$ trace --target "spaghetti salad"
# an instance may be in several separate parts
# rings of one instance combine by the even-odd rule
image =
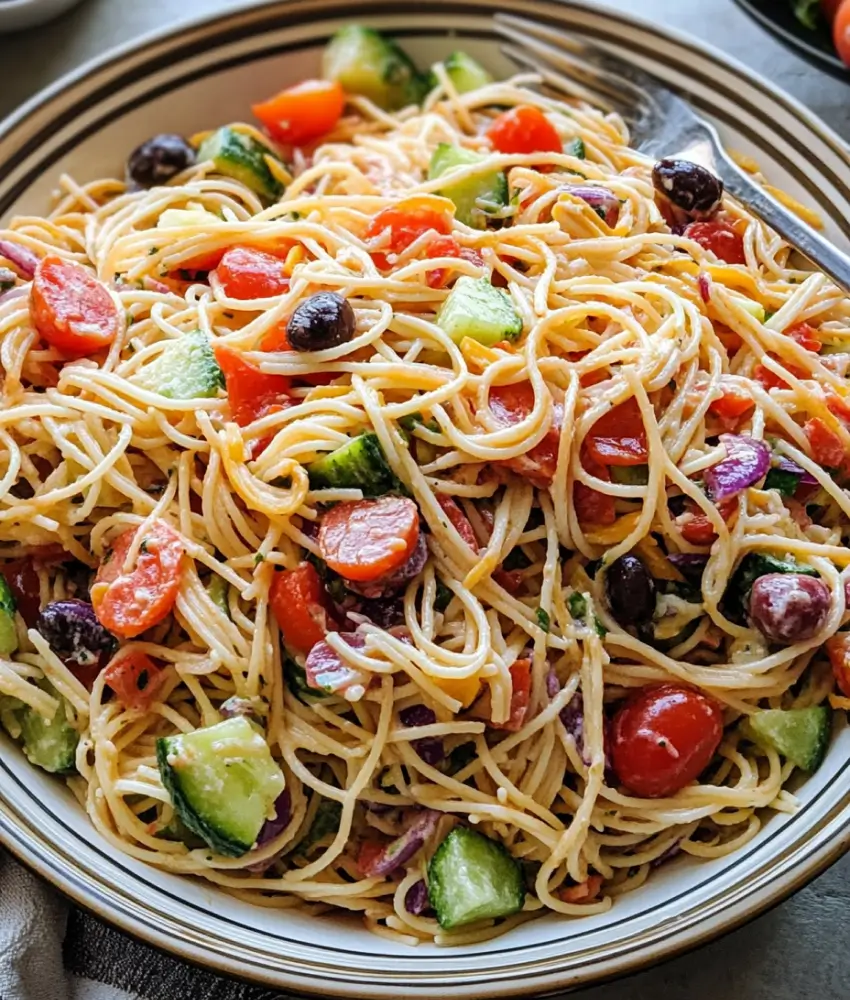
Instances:
[[[1,236],[0,361],[0,721],[33,764],[64,777],[112,847],[170,872],[197,876],[257,905],[357,913],[372,931],[408,943],[475,943],[549,910],[572,917],[602,913],[677,852],[707,858],[730,853],[754,837],[771,811],[793,812],[792,772],[817,768],[829,742],[831,710],[850,706],[850,640],[844,626],[850,462],[850,302],[821,275],[798,269],[787,245],[730,200],[712,175],[687,161],[646,162],[616,117],[539,95],[530,76],[499,82],[462,52],[422,74],[396,44],[370,29],[347,27],[329,43],[322,80],[305,81],[253,107],[262,129],[236,123],[190,138],[156,135],[130,154],[126,180],[62,181],[50,216],[16,218]]]

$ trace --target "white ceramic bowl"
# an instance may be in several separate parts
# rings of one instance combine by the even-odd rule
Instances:
[[[734,856],[706,863],[684,859],[659,870],[646,887],[621,899],[608,914],[576,921],[549,916],[480,946],[408,949],[369,934],[357,923],[252,906],[220,893],[204,882],[176,878],[131,861],[100,839],[63,785],[31,766],[10,742],[0,738],[0,841],[80,903],[145,940],[207,966],[284,988],[357,997],[477,997],[540,993],[582,985],[649,964],[734,927],[805,883],[850,844],[850,730],[837,726],[825,764],[800,789],[802,807],[794,817],[772,816],[758,837]],[[498,74],[511,72],[492,34],[487,0],[423,0],[407,10],[392,0],[370,0],[366,5],[334,0],[289,0],[255,7],[143,41],[90,66],[56,86],[0,127],[0,214],[44,211],[59,172],[70,171],[80,180],[121,172],[126,153],[150,134],[165,131],[190,132],[247,116],[249,103],[317,71],[320,50],[332,31],[357,19],[388,30],[424,65],[461,45]],[[716,122],[731,147],[756,156],[772,181],[823,212],[831,238],[847,247],[850,230],[850,157],[844,144],[805,110],[764,82],[694,42],[592,4],[507,0],[511,9],[562,30],[586,33],[667,80],[688,87],[700,108]]]

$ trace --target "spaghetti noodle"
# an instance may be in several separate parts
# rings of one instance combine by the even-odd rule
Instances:
[[[755,836],[771,811],[792,812],[796,750],[754,717],[826,705],[835,680],[819,650],[826,640],[842,684],[848,517],[850,302],[820,274],[799,270],[788,247],[737,204],[724,199],[709,219],[685,218],[653,185],[652,164],[629,147],[626,126],[613,115],[540,96],[527,76],[462,92],[441,63],[423,105],[392,112],[355,93],[328,135],[287,152],[247,125],[230,131],[262,146],[270,178],[286,191],[271,199],[203,155],[160,185],[136,189],[112,178],[81,185],[66,176],[49,217],[16,217],[0,239],[15,284],[0,300],[0,539],[3,573],[17,602],[14,636],[0,662],[0,718],[41,766],[31,715],[69,725],[76,743],[68,783],[113,848],[173,873],[197,876],[259,905],[357,912],[372,931],[407,942],[467,943],[488,938],[548,909],[573,917],[603,912],[676,852],[710,859],[735,850]],[[193,756],[161,741],[213,728],[227,718],[247,718],[275,772],[259,838],[242,851],[218,851],[164,775]],[[434,854],[457,827],[479,832],[505,849],[523,882],[519,905],[451,923],[434,897]],[[708,714],[708,751],[666,731],[662,705],[630,746],[629,728],[648,691]],[[333,323],[353,322],[345,340],[313,350],[293,349],[292,316],[318,293],[332,293]],[[549,125],[558,146],[502,151],[496,123],[521,107]],[[62,319],[62,265],[80,267],[107,295],[102,308]],[[483,280],[498,295],[462,336],[453,334],[451,309],[471,309],[457,292]],[[382,465],[383,487],[339,466],[354,441]],[[480,197],[462,222],[460,188],[503,177],[509,198]],[[640,762],[660,749],[681,779],[651,784]],[[71,640],[100,627],[121,641],[86,658]],[[450,183],[430,169],[440,144],[474,154],[453,164]],[[475,334],[501,308],[515,315],[522,333]],[[181,381],[212,358],[213,384],[190,396]],[[55,332],[98,337],[115,321],[109,341],[80,352]],[[54,619],[92,604],[99,622]],[[389,511],[389,548],[374,511]],[[441,892],[452,897],[451,866],[441,871]],[[350,527],[364,510],[365,535]]]

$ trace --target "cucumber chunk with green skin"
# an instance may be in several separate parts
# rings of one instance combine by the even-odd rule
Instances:
[[[580,137],[575,137],[568,142],[564,148],[564,152],[577,158],[582,160],[586,159],[586,148],[583,139]]]
[[[214,574],[207,587],[207,594],[216,606],[220,608],[230,620],[231,616],[229,602],[229,584],[220,576]]]
[[[745,735],[761,746],[776,750],[779,754],[805,771],[814,772],[823,760],[829,743],[831,725],[829,709],[825,706],[814,706],[809,708],[784,710],[776,709],[759,711],[748,717],[744,726]]]
[[[634,466],[612,466],[608,468],[613,482],[622,485],[648,485],[648,466],[644,465],[638,465]]]
[[[437,849],[429,865],[428,878],[429,899],[442,929],[450,929],[484,919],[494,919],[508,916],[522,909],[525,891],[521,867],[503,846],[475,831],[465,827],[455,827]]]
[[[313,821],[307,833],[292,851],[295,856],[306,856],[313,847],[330,834],[334,834],[338,831],[341,818],[342,807],[340,803],[334,800],[322,799],[314,816]]]
[[[340,447],[316,460],[307,469],[311,487],[315,489],[340,488],[360,488],[366,497],[375,497],[401,490],[401,485],[388,463],[377,435],[373,432],[364,432]]]
[[[411,59],[396,43],[376,30],[351,24],[337,32],[326,47],[322,62],[323,76],[327,79],[336,80],[347,93],[364,96],[383,109],[393,111],[422,100],[429,88],[429,78],[419,73]]]
[[[485,172],[460,181],[446,183],[438,193],[452,201],[456,208],[456,219],[472,228],[485,229],[489,215],[508,205],[509,197],[507,178],[502,170]],[[430,161],[428,179],[433,180],[444,175],[447,171],[481,162],[485,157],[472,151],[452,144],[440,143],[435,150]]]
[[[213,851],[226,856],[240,857],[252,848],[266,819],[273,815],[275,801],[284,788],[284,778],[262,734],[243,716],[237,716],[212,726],[157,740],[157,758],[162,781],[170,795],[177,814],[185,826],[204,840]]]
[[[783,496],[792,497],[798,488],[802,477],[799,474],[777,468],[771,468],[767,474],[762,489],[767,490],[775,489]]]
[[[436,323],[458,345],[466,336],[485,346],[490,346],[503,340],[513,341],[522,333],[522,319],[516,311],[509,296],[504,290],[496,288],[485,278],[476,279],[465,275],[458,278],[449,295],[437,312]]]
[[[209,338],[200,330],[186,332],[178,339],[170,341],[156,359],[140,371],[136,380],[138,384],[167,398],[179,400],[202,398],[213,398],[225,385],[223,373],[215,358]]]
[[[14,596],[6,580],[0,575],[0,655],[7,656],[14,652],[18,646],[18,639],[15,621],[16,603]]]
[[[226,126],[206,137],[198,149],[198,162],[212,160],[217,172],[240,182],[268,201],[277,201],[283,192],[284,186],[274,175],[268,165],[266,157],[276,158],[270,149],[250,136]]]
[[[493,77],[474,59],[463,51],[454,51],[445,61],[444,65],[448,76],[459,95],[476,90],[493,82]]]
[[[31,763],[51,773],[62,774],[73,773],[76,769],[75,760],[79,734],[68,721],[64,700],[49,683],[43,682],[39,685],[59,700],[60,704],[51,720],[46,719],[27,705],[16,713],[19,722],[24,754]]]

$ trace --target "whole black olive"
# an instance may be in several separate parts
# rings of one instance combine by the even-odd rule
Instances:
[[[57,656],[65,662],[86,666],[96,663],[102,653],[111,654],[117,646],[117,639],[105,629],[98,619],[91,604],[77,599],[65,599],[47,604],[41,612],[35,626]]]
[[[655,609],[655,582],[640,559],[628,554],[621,557],[611,564],[606,575],[606,592],[609,606],[614,617],[622,626],[635,625],[649,622]]]
[[[182,171],[196,162],[196,153],[190,144],[181,136],[174,134],[160,134],[149,139],[136,148],[130,155],[127,162],[127,180],[129,185],[136,188],[148,188],[164,184]]]
[[[299,351],[317,351],[338,346],[351,340],[354,334],[356,322],[354,310],[347,300],[335,292],[320,292],[311,296],[299,305],[292,314],[287,325],[287,337],[292,349]]]
[[[687,160],[665,159],[655,163],[652,175],[655,189],[677,207],[681,209],[694,219],[706,219],[716,214],[721,202],[723,191],[723,181],[706,168]]]

